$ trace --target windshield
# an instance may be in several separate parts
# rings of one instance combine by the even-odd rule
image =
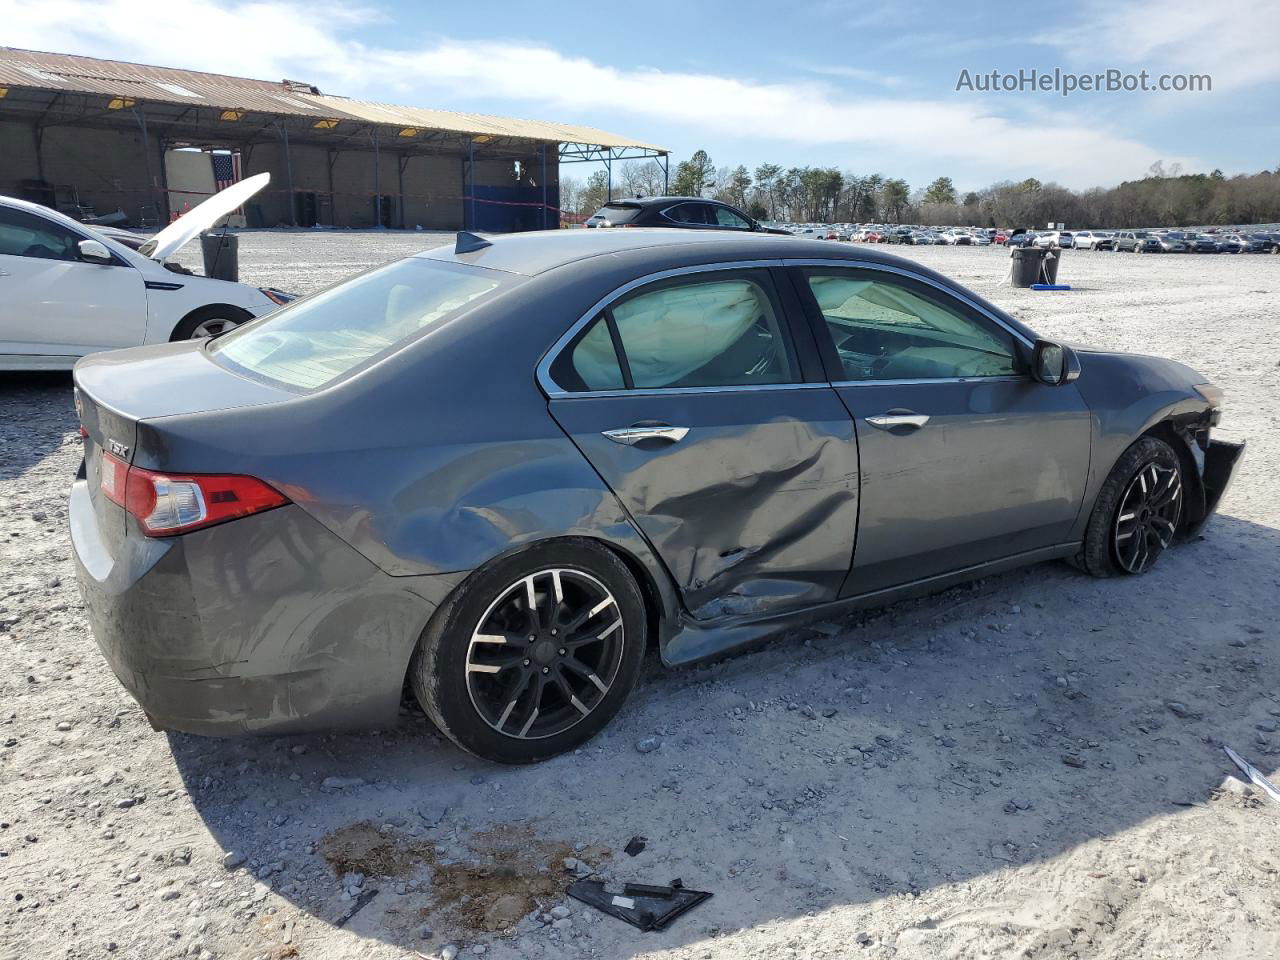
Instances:
[[[321,387],[366,362],[386,355],[417,336],[457,316],[512,279],[505,274],[467,265],[445,263],[411,257],[380,267],[243,326],[211,342],[210,352],[221,362],[260,378],[308,391]]]
[[[600,209],[593,215],[592,219],[601,218],[605,219],[612,224],[628,223],[636,219],[641,212],[641,208],[636,206],[622,206],[606,205]]]

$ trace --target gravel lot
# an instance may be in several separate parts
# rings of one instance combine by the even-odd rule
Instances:
[[[1280,481],[1280,257],[1161,256],[1068,252],[1060,276],[1075,292],[1035,293],[998,286],[1009,260],[998,248],[897,248],[991,297],[1047,336],[1176,357],[1227,389],[1224,436],[1250,438],[1249,456],[1206,538],[1173,551],[1149,577],[1098,582],[1055,563],[780,639],[758,652],[700,669],[668,673],[653,665],[623,715],[586,749],[530,769],[495,768],[459,753],[410,710],[399,728],[365,735],[217,740],[154,732],[101,660],[85,623],[69,555],[64,496],[81,457],[67,376],[5,378],[0,388],[0,958],[378,958],[424,956],[676,958],[1275,957],[1280,951],[1280,808],[1227,777],[1226,742],[1271,774],[1280,766]],[[369,264],[442,241],[438,234],[246,233],[240,251],[245,279],[305,292]],[[663,884],[677,877],[716,896],[663,933],[642,933],[562,897],[568,857],[607,877]],[[633,835],[648,839],[634,859],[622,851]]]

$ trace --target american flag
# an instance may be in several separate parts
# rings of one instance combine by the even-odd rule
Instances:
[[[242,177],[241,158],[239,152],[212,152],[211,156],[212,166],[215,183],[215,192],[219,192],[240,181]],[[239,208],[232,213],[243,214],[243,209]]]

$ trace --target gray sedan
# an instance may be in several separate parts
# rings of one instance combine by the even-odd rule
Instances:
[[[781,630],[1037,561],[1066,559],[1097,577],[1145,573],[1171,544],[1199,532],[1230,481],[1244,447],[1212,439],[1222,393],[1190,368],[1168,361],[1050,343],[984,299],[920,265],[869,249],[771,236],[637,229],[475,237],[377,268],[210,341],[172,343],[87,357],[75,367],[76,399],[84,430],[84,467],[71,492],[70,522],[78,571],[95,635],[108,663],[157,726],[209,735],[380,726],[393,723],[406,681],[438,728],[466,750],[500,762],[531,762],[580,746],[621,708],[650,645],[669,666],[721,656]]]

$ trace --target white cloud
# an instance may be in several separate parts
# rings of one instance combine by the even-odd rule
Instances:
[[[1280,37],[1280,8],[1271,0],[1242,0],[1226,3],[1197,0],[1128,0],[1122,4],[1104,0],[1092,0],[1075,18],[1081,25],[1036,36],[1036,42],[1063,50],[1073,61],[1104,67],[1144,67],[1155,73],[1210,73],[1215,91],[1274,83],[1280,75],[1280,59],[1277,55],[1277,41]]]
[[[1002,177],[1036,176],[1080,187],[1140,176],[1155,159],[1194,165],[1193,158],[1170,157],[1130,137],[1043,107],[1013,114],[1014,102],[985,101],[965,94],[934,100],[843,95],[825,83],[798,81],[767,83],[721,75],[642,68],[621,69],[523,42],[438,39],[403,48],[373,47],[348,37],[354,29],[377,18],[377,12],[280,2],[177,0],[161,5],[120,0],[0,0],[7,44],[275,79],[285,77],[312,82],[334,92],[436,106],[464,107],[479,100],[502,102],[504,111],[564,120],[618,116],[602,123],[659,142],[662,137],[644,134],[644,121],[680,127],[708,138],[767,141],[787,146],[786,155],[804,164],[806,146],[846,145],[860,157],[875,157],[867,166],[892,171],[906,155],[918,167],[923,160],[977,186]]]

